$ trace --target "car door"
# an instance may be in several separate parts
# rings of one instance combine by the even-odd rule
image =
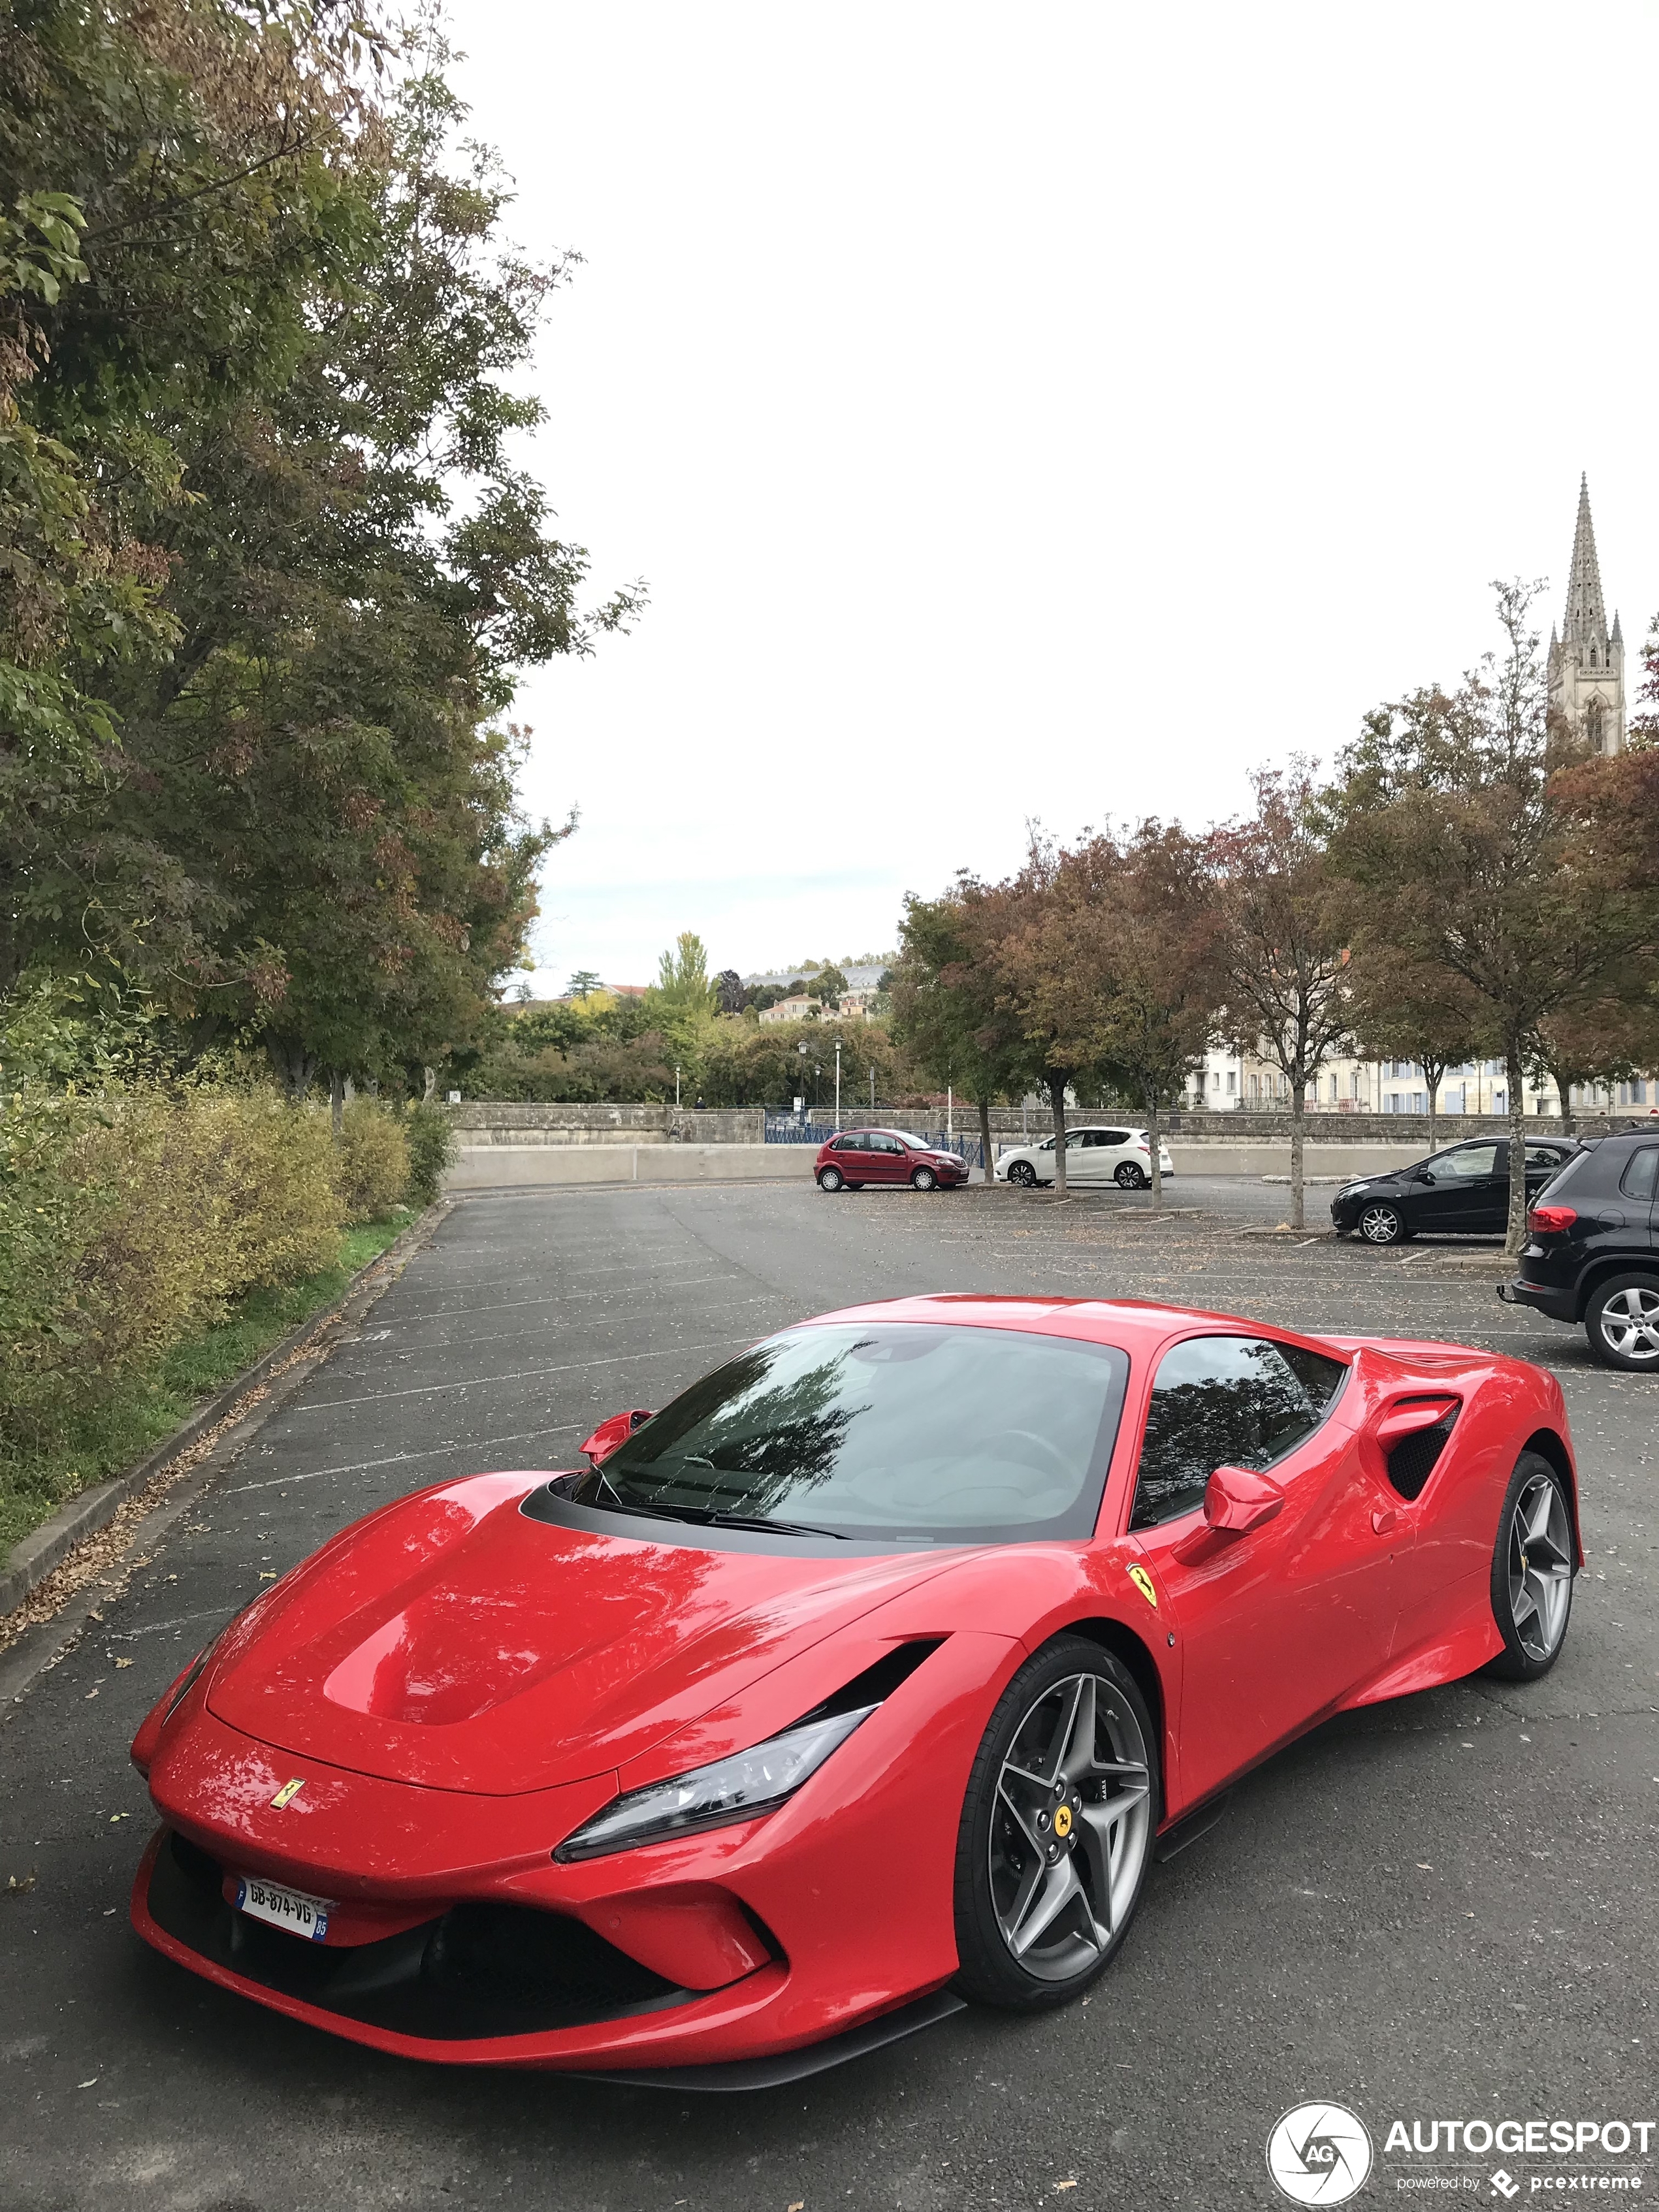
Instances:
[[[1107,1155],[1103,1147],[1103,1133],[1091,1128],[1069,1132],[1067,1141],[1066,1170],[1068,1185],[1084,1186],[1101,1183],[1108,1178],[1109,1170],[1105,1165]]]
[[[1095,1132],[1100,1148],[1099,1180],[1112,1181],[1119,1166],[1127,1160],[1140,1166],[1139,1156],[1135,1151],[1131,1133],[1118,1127]]]
[[[1193,1802],[1288,1738],[1387,1662],[1401,1602],[1403,1551],[1393,1498],[1366,1467],[1352,1422],[1340,1417],[1349,1375],[1340,1361],[1261,1337],[1219,1334],[1184,1339],[1163,1354],[1148,1405],[1130,1524],[1184,1647],[1180,1747],[1182,1799]],[[1208,1476],[1222,1465],[1264,1470],[1285,1499],[1275,1517],[1241,1534],[1207,1528],[1201,1508]]]
[[[1489,1139],[1472,1140],[1429,1159],[1413,1175],[1407,1200],[1413,1228],[1425,1231],[1468,1233],[1489,1226],[1495,1206],[1497,1226],[1502,1227],[1507,1212],[1507,1141]]]
[[[906,1148],[900,1139],[885,1132],[870,1133],[866,1139],[870,1151],[867,1166],[867,1180],[892,1184],[904,1178],[907,1163]]]
[[[862,1183],[869,1179],[869,1163],[866,1152],[867,1139],[862,1133],[844,1133],[836,1148],[836,1160],[845,1179],[851,1183]]]

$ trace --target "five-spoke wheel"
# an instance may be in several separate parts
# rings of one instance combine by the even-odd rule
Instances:
[[[1591,1352],[1603,1364],[1632,1371],[1659,1371],[1659,1278],[1644,1274],[1620,1275],[1599,1285],[1592,1297],[1584,1318]]]
[[[1155,1730],[1134,1679],[1115,1656],[1074,1637],[1059,1638],[1023,1667],[998,1705],[969,1781],[957,1850],[957,1914],[961,1987],[981,2001],[1015,2009],[1064,2002],[1091,1982],[1121,1942],[1139,1899],[1157,1820],[1158,1759]]]
[[[1506,1492],[1492,1565],[1492,1590],[1494,1620],[1504,1643],[1504,1651],[1491,1663],[1491,1672],[1511,1680],[1536,1680],[1554,1663],[1564,1642],[1570,1615],[1576,1559],[1571,1515],[1564,1479],[1554,1467],[1536,1452],[1522,1453]]]

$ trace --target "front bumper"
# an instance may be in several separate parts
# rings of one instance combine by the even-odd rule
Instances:
[[[162,1823],[137,1874],[130,1908],[136,1932],[161,1953],[216,1984],[327,2032],[401,2056],[456,2063],[590,2072],[770,2062],[879,2021],[938,1992],[957,1971],[952,1900],[957,1820],[987,1713],[1017,1655],[1007,1638],[956,1632],[780,1810],[764,1818],[567,1865],[554,1862],[550,1847],[615,1792],[614,1777],[504,1798],[420,1788],[275,1751],[213,1715],[198,1692],[162,1738],[149,1778]],[[250,1873],[338,1903],[319,1943],[252,1920],[231,1904],[235,1873]],[[270,1801],[298,1773],[305,1793],[282,1812]]]
[[[1583,1318],[1577,1291],[1533,1284],[1520,1277],[1495,1285],[1497,1297],[1506,1304],[1524,1305],[1552,1319],[1571,1324]]]

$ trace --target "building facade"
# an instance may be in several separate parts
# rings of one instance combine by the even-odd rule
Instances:
[[[1607,622],[1586,477],[1581,482],[1563,627],[1559,634],[1553,629],[1547,667],[1549,703],[1565,722],[1596,752],[1617,752],[1625,747],[1626,731],[1624,640],[1617,611],[1610,631]]]

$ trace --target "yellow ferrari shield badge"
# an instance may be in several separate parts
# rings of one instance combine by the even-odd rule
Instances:
[[[1054,1818],[1054,1827],[1055,1834],[1063,1839],[1069,1836],[1073,1824],[1073,1814],[1069,1807],[1062,1804],[1057,1810]]]
[[[1145,1568],[1137,1564],[1129,1565],[1127,1571],[1129,1578],[1151,1607],[1157,1609],[1159,1603],[1156,1588],[1150,1575]]]
[[[304,1778],[295,1778],[284,1784],[270,1802],[271,1807],[278,1809],[286,1808],[304,1786]]]

